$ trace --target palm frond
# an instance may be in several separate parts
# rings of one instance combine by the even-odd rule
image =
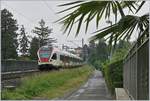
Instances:
[[[131,15],[127,15],[121,19],[120,20],[118,23],[114,24],[113,25],[99,30],[93,33],[93,34],[97,34],[90,38],[91,41],[94,41],[98,39],[104,38],[106,36],[111,35],[110,37],[108,37],[109,41],[112,41],[110,42],[118,40],[122,38],[123,40],[127,39],[126,40],[130,39],[131,36],[134,30],[135,32],[136,28],[137,27],[141,32],[141,33],[146,31],[148,33],[147,27],[148,29],[149,25],[149,16],[150,15],[146,14],[140,17]],[[112,32],[115,35],[112,35],[111,36]],[[119,30],[116,30],[117,29]]]
[[[145,1],[142,1],[136,12],[137,13],[142,7],[145,3]]]
[[[136,1],[129,1],[131,2],[127,1],[123,1],[122,3],[121,1],[121,4],[123,8],[127,8],[133,13],[135,12],[132,10],[137,10],[138,4],[138,2]]]
[[[65,4],[59,5],[60,6],[64,6],[73,5],[73,6],[59,12],[57,13],[62,13],[69,10],[75,9],[70,13],[56,21],[64,24],[62,25],[65,26],[66,26],[64,32],[70,31],[67,33],[70,34],[71,29],[72,29],[75,22],[79,22],[78,25],[76,33],[76,37],[79,33],[81,28],[80,28],[82,23],[86,23],[86,27],[85,32],[87,32],[88,28],[89,25],[92,20],[96,17],[96,27],[98,28],[100,20],[101,20],[102,16],[106,17],[105,18],[105,19],[110,17],[112,11],[114,15],[117,20],[117,11],[119,11],[123,18],[123,16],[125,16],[123,9],[127,7],[129,10],[134,11],[131,9],[136,9],[136,2],[134,1],[120,1],[122,2],[116,1],[75,1],[77,2],[73,2]]]
[[[76,1],[72,2],[59,5],[60,6],[65,6],[75,4],[83,2],[84,1]]]

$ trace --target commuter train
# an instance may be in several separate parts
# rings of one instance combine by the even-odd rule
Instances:
[[[40,48],[39,49],[37,53],[38,57],[38,68],[39,70],[43,70],[47,69],[46,70],[52,69],[67,68],[74,67],[82,65],[82,60],[83,62],[82,58],[79,57],[73,54],[66,51],[61,50],[57,48],[50,46],[43,46]]]

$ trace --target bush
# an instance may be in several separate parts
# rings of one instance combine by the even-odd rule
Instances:
[[[122,87],[123,87],[123,60],[119,60],[119,61],[112,62],[110,63],[108,62],[103,65],[103,67],[102,71],[105,77],[105,79],[109,89],[110,89],[111,93],[114,94],[115,88]]]
[[[101,70],[102,68],[101,64],[101,60],[97,60],[93,62],[93,66],[98,70]]]
[[[107,68],[107,66],[109,63],[108,59],[107,61],[106,61],[101,64],[102,66],[101,70],[104,78],[105,75],[105,68]]]
[[[115,50],[114,51],[113,55],[112,55],[111,59],[102,64],[102,72],[104,77],[105,75],[105,79],[109,89],[110,89],[111,93],[114,94],[115,88],[120,87],[118,88],[123,87],[123,60],[126,55],[127,54],[129,49],[130,49],[131,45],[130,43],[122,40],[123,41],[120,41],[118,45],[117,45]]]
[[[19,60],[23,60],[27,61],[31,60],[28,55],[23,55],[25,56],[20,56],[16,59]]]
[[[121,83],[122,84],[123,81],[123,60],[122,60],[115,62],[109,65],[109,71],[110,77],[112,81],[114,86],[117,87],[118,87],[118,84]],[[121,87],[123,86],[121,84]]]

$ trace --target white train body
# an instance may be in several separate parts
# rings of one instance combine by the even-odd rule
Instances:
[[[82,59],[79,57],[73,54],[59,49],[54,47],[44,46],[40,48],[37,53],[38,57],[38,61],[39,69],[50,68],[54,68],[67,67],[78,66],[82,64]]]

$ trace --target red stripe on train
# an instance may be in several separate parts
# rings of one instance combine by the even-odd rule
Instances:
[[[40,58],[40,61],[43,62],[49,62],[49,58]]]

